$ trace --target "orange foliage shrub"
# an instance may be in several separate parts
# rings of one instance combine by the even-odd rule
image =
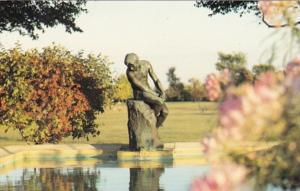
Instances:
[[[96,57],[91,55],[87,58],[83,58],[82,54],[73,55],[68,51],[58,46],[46,47],[40,52],[35,49],[23,52],[19,46],[13,49],[0,51],[0,123],[8,128],[17,128],[25,141],[32,141],[37,144],[49,142],[54,143],[59,142],[62,138],[70,135],[74,138],[93,136],[100,134],[94,121],[96,112],[103,111],[103,107],[109,100],[112,80],[107,61],[100,56]]]

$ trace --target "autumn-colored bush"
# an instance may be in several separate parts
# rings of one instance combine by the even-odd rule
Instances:
[[[98,111],[102,112],[105,105],[109,102],[109,98],[111,94],[112,79],[107,60],[101,56],[97,56],[89,55],[85,58],[82,53],[75,55],[69,51],[59,46],[53,45],[54,46],[44,48],[41,52],[36,49],[24,51],[18,46],[10,50],[2,49],[0,52],[0,125],[4,126],[7,130],[12,129],[17,129],[24,140],[33,142],[37,144],[49,142],[54,143],[59,142],[63,137],[70,136],[74,138],[93,136],[100,134],[94,121],[95,116]]]

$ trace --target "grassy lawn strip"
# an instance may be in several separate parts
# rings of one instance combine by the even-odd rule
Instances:
[[[163,127],[159,130],[159,134],[163,142],[177,142],[198,141],[217,125],[217,118],[216,103],[208,102],[171,102],[167,103],[169,110],[169,116]],[[117,104],[111,107],[111,109],[107,109],[105,113],[98,116],[97,123],[100,124],[101,135],[96,137],[91,137],[89,141],[83,138],[74,140],[71,138],[67,138],[61,143],[79,143],[102,144],[128,144],[127,123],[127,109],[125,104],[121,103],[122,104]],[[22,141],[20,136],[17,131],[10,130],[6,133],[4,131],[5,127],[0,127],[0,146],[19,144],[27,144]]]

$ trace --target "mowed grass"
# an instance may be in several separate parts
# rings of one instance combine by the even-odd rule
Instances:
[[[216,104],[211,102],[172,102],[167,104],[169,111],[169,115],[163,127],[159,128],[159,136],[163,142],[178,142],[199,141],[217,125],[217,115]],[[97,116],[97,122],[100,127],[101,134],[96,137],[90,137],[89,142],[84,138],[74,140],[70,137],[63,140],[62,143],[79,143],[102,144],[128,144],[127,117],[127,109],[125,104],[121,103],[122,104],[117,104],[106,110],[106,112]],[[19,144],[27,144],[21,138],[17,131],[10,130],[6,133],[4,132],[4,128],[0,126],[0,146]]]

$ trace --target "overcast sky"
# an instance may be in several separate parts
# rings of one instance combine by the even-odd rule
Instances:
[[[265,39],[273,33],[275,29],[269,29],[264,25],[259,23],[259,18],[249,15],[242,17],[233,14],[208,17],[209,10],[196,8],[193,1],[165,1],[167,2],[155,1],[146,2],[140,1],[97,1],[89,1],[87,4],[88,13],[80,15],[77,22],[84,32],[69,34],[65,32],[63,27],[58,27],[48,30],[37,40],[33,40],[28,37],[23,37],[15,33],[4,33],[0,35],[0,40],[6,49],[13,46],[15,42],[19,41],[24,48],[44,47],[54,42],[62,45],[73,51],[78,51],[82,49],[87,52],[96,53],[101,53],[108,56],[115,64],[111,67],[117,74],[124,73],[125,69],[123,62],[126,53],[133,52],[137,53],[141,59],[145,59],[151,62],[156,72],[166,85],[166,73],[169,67],[175,66],[178,75],[184,82],[193,77],[204,79],[208,73],[215,71],[214,63],[217,61],[217,52],[221,51],[225,52],[240,51],[245,52],[247,55],[249,66],[259,63],[261,54],[266,48],[268,44]]]

